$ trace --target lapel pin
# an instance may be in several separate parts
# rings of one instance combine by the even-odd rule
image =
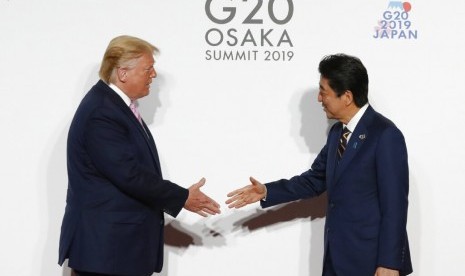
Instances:
[[[359,134],[359,139],[363,140],[364,138],[365,140],[366,136],[365,134],[361,134],[360,136]]]

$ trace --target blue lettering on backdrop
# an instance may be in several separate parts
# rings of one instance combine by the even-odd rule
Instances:
[[[418,39],[418,30],[412,28],[412,22],[410,19],[410,14],[412,7],[411,2],[390,1],[387,10],[383,12],[382,19],[378,21],[378,26],[375,27],[375,32],[372,38],[379,39],[391,39],[403,40]]]

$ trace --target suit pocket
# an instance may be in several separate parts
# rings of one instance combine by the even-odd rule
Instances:
[[[118,224],[142,224],[145,220],[147,215],[145,213],[137,212],[106,212],[104,215],[104,220],[109,223]]]

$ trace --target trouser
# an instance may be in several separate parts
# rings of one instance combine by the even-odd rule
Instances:
[[[330,251],[328,246],[326,254],[325,261],[323,267],[323,271],[322,275],[325,276],[337,276],[336,272],[335,272],[331,257]]]
[[[73,268],[73,271],[72,276],[117,276],[115,275],[109,274],[105,274],[97,273],[87,272],[75,270]],[[151,274],[147,275],[133,275],[136,276],[150,276]]]

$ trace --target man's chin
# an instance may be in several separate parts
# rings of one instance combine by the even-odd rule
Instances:
[[[143,92],[139,93],[137,99],[140,99],[147,96],[148,94],[149,96],[149,91],[145,92]]]

